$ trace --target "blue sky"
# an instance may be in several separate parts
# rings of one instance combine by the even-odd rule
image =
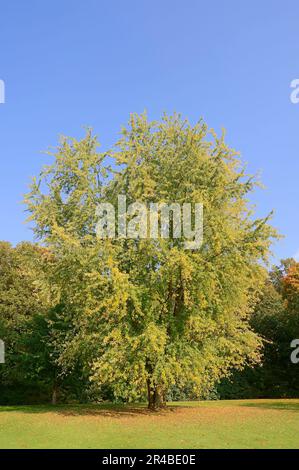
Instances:
[[[217,131],[226,127],[228,143],[241,152],[252,173],[260,171],[267,190],[258,190],[252,199],[258,204],[258,215],[266,215],[271,209],[275,210],[274,224],[285,238],[274,246],[275,258],[290,257],[299,252],[299,221],[298,212],[299,190],[299,105],[290,101],[290,82],[299,76],[299,2],[290,0],[282,1],[269,0],[244,2],[236,0],[216,1],[136,0],[62,0],[28,1],[2,0],[0,4],[0,77],[6,84],[6,103],[0,105],[0,134],[1,182],[0,186],[1,226],[0,238],[14,243],[26,239],[32,239],[32,234],[24,223],[25,215],[21,201],[31,176],[37,174],[42,164],[49,161],[42,151],[56,144],[60,134],[82,137],[84,133],[83,126],[92,126],[105,149],[116,140],[121,125],[126,123],[130,112],[147,111],[150,118],[159,118],[163,112],[179,111],[193,122],[202,117]]]

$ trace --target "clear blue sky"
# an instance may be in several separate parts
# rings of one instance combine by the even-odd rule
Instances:
[[[32,237],[24,222],[24,207],[20,204],[31,175],[35,175],[48,158],[40,152],[56,144],[59,134],[81,137],[84,133],[83,126],[93,126],[104,148],[114,143],[121,125],[127,122],[130,112],[141,112],[146,109],[150,118],[159,118],[163,111],[179,111],[193,122],[202,116],[214,129],[227,128],[227,141],[240,151],[253,172],[261,170],[266,190],[259,190],[254,197],[260,215],[265,215],[273,208],[275,212],[274,224],[286,238],[274,247],[276,258],[292,256],[299,251],[298,223],[299,185],[299,106],[290,102],[290,82],[299,76],[299,1],[253,0],[249,1],[153,0],[43,0],[2,0],[0,6],[0,78],[6,83],[6,103],[0,105],[1,207],[1,238],[15,243]]]

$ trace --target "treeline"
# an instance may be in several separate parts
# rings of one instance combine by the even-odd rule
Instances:
[[[256,398],[299,397],[299,364],[291,362],[291,342],[299,337],[299,263],[292,259],[288,259],[283,261],[269,273],[269,277],[265,284],[261,297],[250,320],[251,326],[263,339],[263,354],[262,361],[259,365],[252,368],[246,367],[244,371],[234,373],[231,378],[224,379],[218,387],[217,392],[221,398]]]
[[[9,404],[44,403],[62,401],[88,401],[88,382],[79,363],[65,376],[59,366],[59,352],[64,339],[71,325],[67,315],[60,315],[63,307],[58,302],[55,306],[55,295],[48,279],[49,267],[54,262],[49,250],[27,242],[21,243],[14,248],[7,242],[0,242],[0,338],[5,342],[5,364],[0,364],[0,401],[2,405]]]
[[[64,305],[52,303],[55,293],[47,276],[49,266],[54,264],[55,260],[48,249],[27,242],[21,243],[15,247],[6,242],[0,242],[0,337],[5,341],[6,355],[6,362],[0,366],[0,405],[17,404],[58,402],[84,402],[102,400],[113,400],[113,394],[109,387],[93,387],[89,379],[90,370],[79,355],[76,364],[66,373],[59,363],[59,352],[72,325],[71,315],[62,314]],[[222,398],[299,397],[299,365],[293,364],[290,359],[291,350],[290,344],[293,339],[299,337],[299,263],[291,259],[283,261],[270,272],[259,300],[250,319],[251,327],[264,339],[261,363],[233,373],[230,377],[222,380],[214,390],[202,395],[202,398]],[[190,388],[174,386],[169,391],[168,399],[196,399]]]

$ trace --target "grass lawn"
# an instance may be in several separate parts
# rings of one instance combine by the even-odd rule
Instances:
[[[203,402],[184,402],[172,404],[163,412],[150,412],[142,405],[120,407],[115,405],[83,406],[72,405],[64,406],[26,406],[0,407],[0,448],[169,448],[299,448],[299,399],[289,400],[250,400]]]

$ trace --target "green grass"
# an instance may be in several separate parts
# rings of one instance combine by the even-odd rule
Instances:
[[[299,399],[289,400],[279,400],[253,400],[202,402],[186,402],[172,404],[163,412],[150,412],[142,405],[118,407],[113,405],[85,406],[26,406],[0,407],[0,448],[169,448],[299,448]]]

